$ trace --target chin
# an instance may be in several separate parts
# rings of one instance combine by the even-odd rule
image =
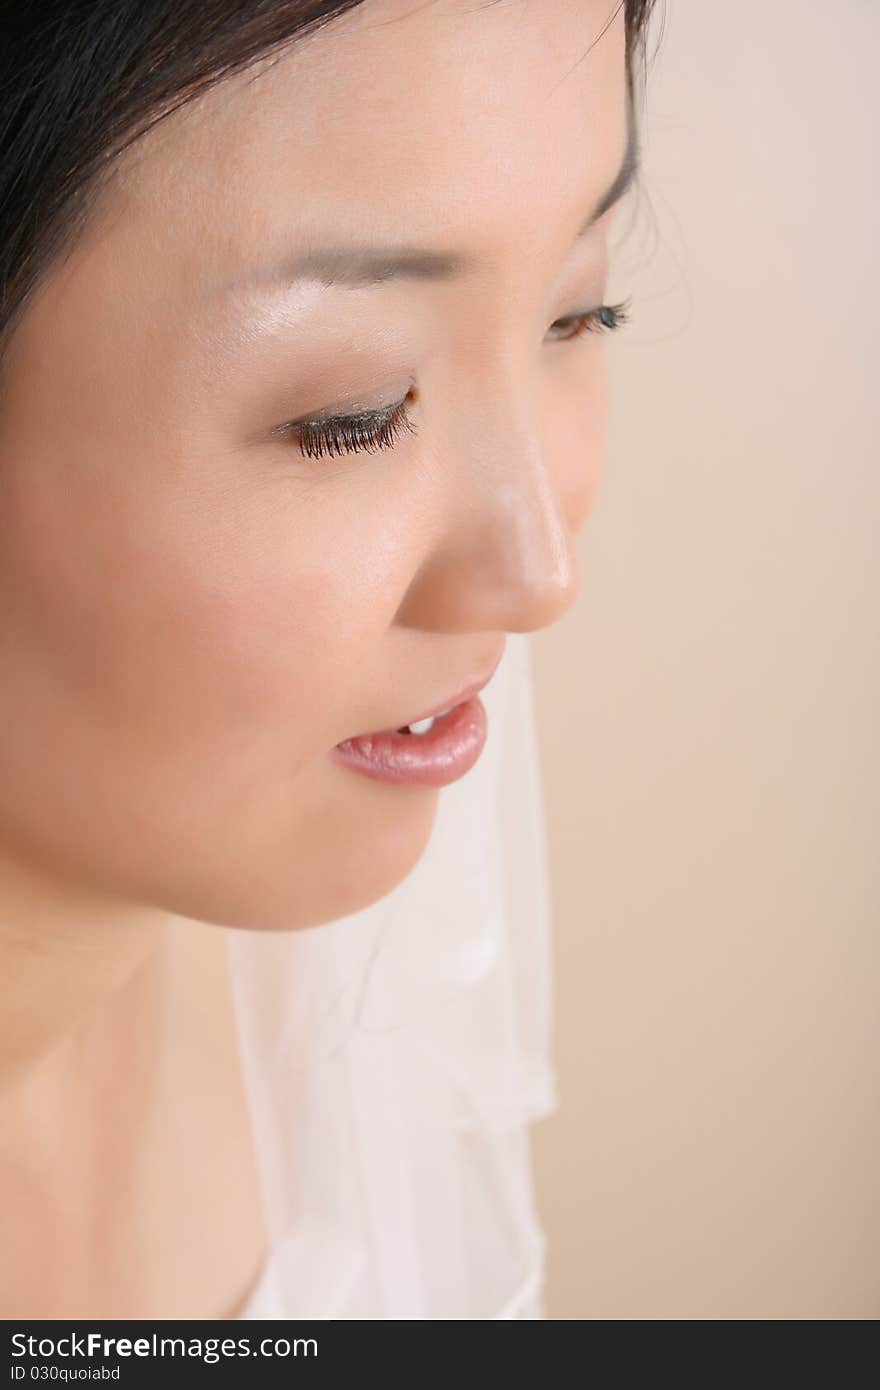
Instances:
[[[326,885],[327,891],[311,915],[310,925],[319,925],[365,910],[383,899],[401,884],[421,860],[429,844],[436,819],[439,800],[439,789],[420,789],[403,813],[400,812],[377,833],[354,848],[350,845],[345,856],[339,858],[331,884]]]
[[[288,852],[282,866],[255,869],[244,886],[223,885],[216,879],[213,884],[213,901],[201,901],[196,911],[174,908],[180,914],[220,926],[263,932],[286,932],[325,925],[373,906],[403,882],[423,857],[431,838],[439,804],[439,789],[429,788],[404,797],[408,804],[401,807],[399,788],[391,793],[398,800],[389,804],[390,814],[365,817],[370,833],[344,837],[342,844],[329,845],[319,860],[300,865]]]

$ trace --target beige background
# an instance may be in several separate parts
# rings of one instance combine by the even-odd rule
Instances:
[[[580,539],[581,595],[562,623],[533,637],[554,901],[558,1112],[533,1128],[538,1200],[549,1243],[548,1317],[588,1319],[865,1319],[880,1315],[878,870],[874,851],[878,818],[878,408],[877,299],[880,222],[876,161],[880,6],[873,0],[826,4],[662,0],[649,36],[643,186],[617,213],[612,291],[634,294],[633,322],[609,341],[613,399],[607,468],[597,506]]]

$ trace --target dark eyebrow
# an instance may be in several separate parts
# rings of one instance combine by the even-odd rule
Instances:
[[[315,281],[328,286],[363,287],[401,277],[429,280],[447,279],[461,275],[470,267],[470,259],[460,254],[407,245],[348,243],[342,245],[331,245],[284,258],[281,262],[234,279],[221,287],[227,290],[251,283],[263,286],[290,285],[300,281]],[[634,182],[640,167],[637,134],[630,107],[625,153],[616,175],[576,234],[576,240],[582,239],[602,216],[620,200]]]

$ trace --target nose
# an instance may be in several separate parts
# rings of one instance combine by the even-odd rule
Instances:
[[[570,420],[543,430],[531,395],[518,381],[492,388],[485,383],[469,407],[460,403],[445,416],[451,422],[447,437],[435,444],[430,462],[432,510],[437,515],[432,544],[408,590],[397,621],[430,630],[529,632],[555,623],[575,601],[579,588],[579,568],[573,540],[583,521],[591,468],[583,460],[584,446]]]

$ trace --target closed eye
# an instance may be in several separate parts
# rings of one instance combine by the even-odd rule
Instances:
[[[392,447],[402,432],[417,433],[407,411],[407,397],[401,403],[383,411],[367,411],[354,414],[314,417],[286,423],[272,430],[272,436],[292,437],[304,457],[320,457],[324,454],[371,452]],[[558,319],[552,326],[573,329],[552,341],[572,342],[590,333],[613,331],[629,321],[631,298],[618,305],[605,305]]]

